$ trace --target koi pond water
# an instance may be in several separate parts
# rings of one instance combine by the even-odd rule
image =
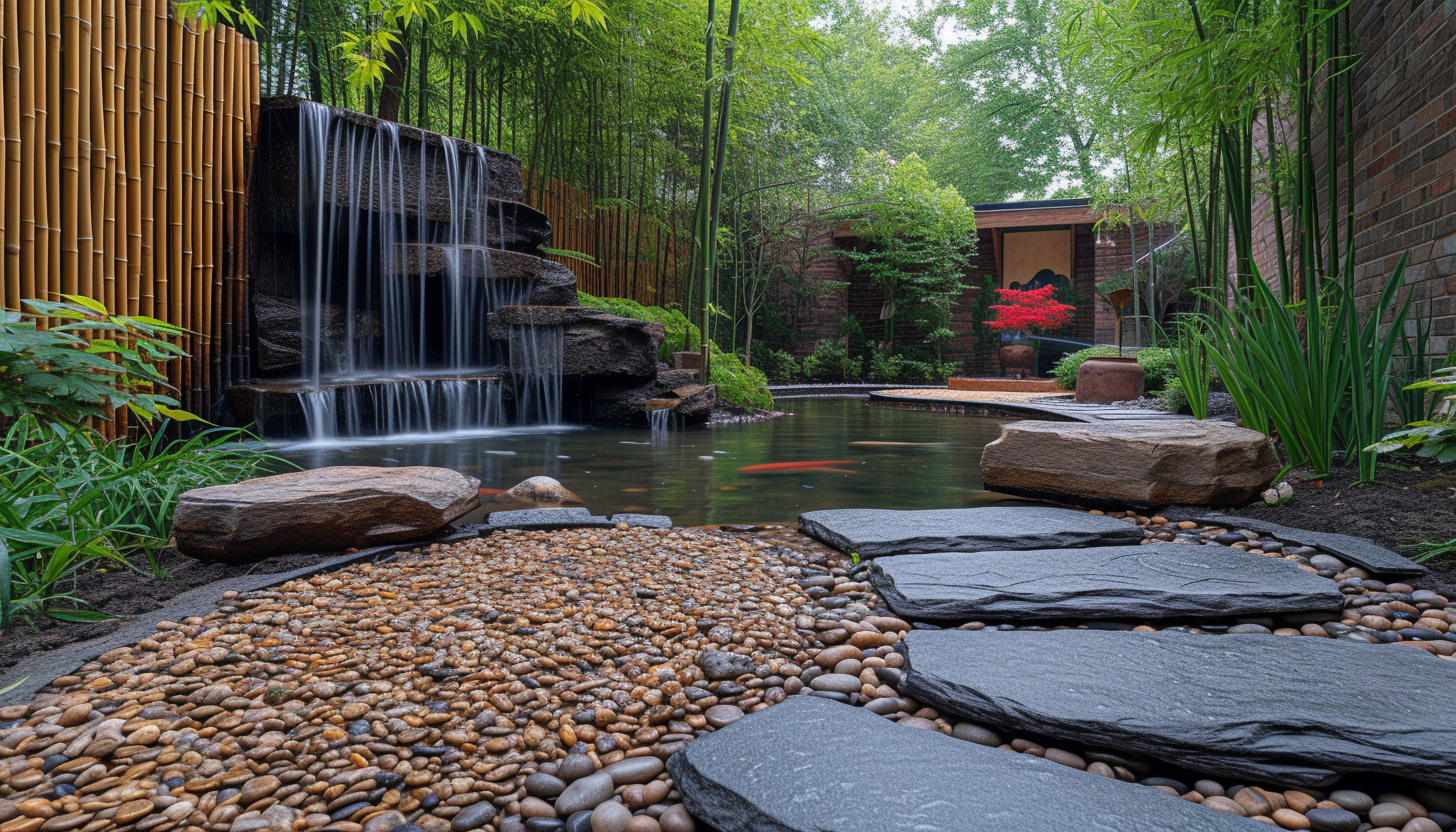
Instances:
[[[466,434],[390,437],[356,444],[283,446],[273,450],[281,457],[307,469],[332,465],[428,465],[454,469],[480,479],[484,497],[538,474],[553,477],[579,496],[594,513],[640,512],[671,515],[677,525],[792,523],[800,512],[831,508],[872,508],[903,509],[968,507],[1007,499],[984,490],[979,467],[982,447],[998,437],[1003,419],[892,409],[868,405],[860,398],[786,400],[778,406],[792,415],[760,422],[652,433],[640,428],[590,427],[507,428]]]

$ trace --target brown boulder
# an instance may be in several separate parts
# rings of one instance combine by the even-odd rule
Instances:
[[[1180,419],[1079,424],[1036,421],[1015,422],[1003,426],[1001,437],[984,448],[981,463],[983,481],[988,490],[1094,504],[1132,505],[1197,504],[1239,504],[1256,498],[1281,468],[1270,439],[1255,431],[1214,422]]]
[[[509,489],[494,496],[491,500],[491,510],[571,506],[581,507],[585,505],[581,499],[555,479],[545,476],[535,476],[521,482]]]
[[[194,489],[183,494],[173,517],[178,548],[193,559],[215,561],[238,561],[284,553],[366,547],[409,540],[436,531],[479,505],[479,480],[448,469],[427,467],[386,468],[339,466],[259,478],[235,484]]]

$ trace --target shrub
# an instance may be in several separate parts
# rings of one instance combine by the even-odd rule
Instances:
[[[722,352],[715,343],[710,343],[711,356],[710,363],[710,381],[717,386],[717,392],[720,399],[741,408],[767,410],[774,406],[774,399],[767,389],[767,379],[762,371],[755,367],[745,367],[736,354]]]
[[[1156,395],[1162,401],[1164,408],[1169,412],[1178,413],[1190,407],[1190,402],[1180,377],[1174,376],[1167,383]]]
[[[792,382],[799,378],[801,370],[798,360],[789,352],[766,347],[760,342],[755,342],[753,349],[753,366],[762,371],[771,382]]]
[[[861,378],[862,369],[859,361],[851,356],[843,347],[831,341],[825,340],[819,342],[814,352],[803,360],[803,370],[806,376],[815,381],[842,383],[857,381]]]
[[[1082,363],[1093,357],[1116,355],[1118,351],[1115,346],[1104,345],[1087,348],[1064,356],[1054,365],[1052,372],[1055,379],[1061,387],[1067,390],[1075,390],[1077,373]]]
[[[1155,394],[1163,391],[1172,380],[1176,379],[1178,374],[1175,351],[1170,349],[1150,347],[1140,350],[1137,354],[1138,363],[1145,373],[1144,389],[1147,394]]]

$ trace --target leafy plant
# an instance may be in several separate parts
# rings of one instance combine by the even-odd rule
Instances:
[[[741,408],[767,410],[775,406],[772,395],[767,389],[767,379],[762,371],[757,368],[743,365],[737,355],[720,350],[715,343],[710,342],[711,357],[710,370],[710,382],[716,385],[719,398]]]
[[[759,342],[755,342],[753,349],[753,366],[761,370],[770,381],[781,382],[795,381],[800,375],[801,369],[798,361],[790,352],[770,348]]]
[[[815,351],[803,360],[804,374],[814,381],[837,383],[857,382],[861,378],[862,368],[860,361],[851,356],[843,347],[829,340],[822,340],[816,347]]]
[[[1058,287],[1050,284],[1039,288],[1027,290],[997,289],[996,293],[1002,303],[989,306],[996,316],[986,324],[992,329],[1001,332],[1011,332],[1021,335],[1034,332],[1053,330],[1069,323],[1076,310],[1074,306],[1062,303],[1052,298]]]
[[[125,408],[145,422],[161,417],[188,421],[197,417],[177,408],[178,400],[157,391],[167,386],[166,378],[157,365],[185,355],[184,350],[170,340],[185,335],[185,330],[153,318],[111,315],[100,302],[78,295],[66,295],[63,302],[32,300],[24,302],[36,316],[0,311],[0,416],[13,419],[31,413],[43,420],[75,426],[87,418],[108,418],[110,411]]]
[[[1408,536],[1407,555],[1411,561],[1422,563],[1441,557],[1456,555],[1456,538],[1444,541],[1434,541],[1416,535]]]
[[[688,351],[695,352],[700,349],[701,331],[680,310],[654,306],[645,306],[627,298],[600,298],[578,291],[578,298],[581,306],[603,310],[618,316],[653,322],[662,323],[666,330],[666,336],[659,350],[659,359],[666,361],[673,352]]]
[[[1174,380],[1178,378],[1177,354],[1175,350],[1155,347],[1149,347],[1138,351],[1136,356],[1138,364],[1144,370],[1144,389],[1149,394],[1156,394],[1161,392]]]
[[[1180,396],[1195,418],[1201,420],[1206,419],[1208,414],[1208,398],[1213,376],[1213,366],[1208,354],[1207,345],[1201,325],[1202,319],[1190,318],[1179,321],[1176,330],[1177,346],[1171,353],[1177,377],[1170,381],[1164,391],[1164,403],[1173,404],[1173,395]],[[1182,407],[1170,408],[1174,412],[1181,411]],[[1176,383],[1177,393],[1172,392]]]
[[[43,612],[58,619],[89,620],[101,615],[93,611],[57,606],[58,602],[77,603],[66,585],[77,573],[102,561],[129,567],[128,557],[142,553],[158,572],[158,556],[172,535],[171,518],[181,494],[189,489],[233,482],[255,476],[275,460],[247,442],[246,433],[221,428],[204,431],[186,440],[169,441],[159,434],[143,442],[109,441],[95,429],[43,423],[29,414],[17,420],[0,440],[0,546],[5,547],[3,582],[7,620],[18,612]]]

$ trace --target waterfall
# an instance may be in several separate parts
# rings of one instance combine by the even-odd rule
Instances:
[[[561,424],[563,341],[563,327],[559,325],[533,326],[510,326],[509,335],[510,368],[515,387],[516,401],[516,421],[522,424]]]
[[[299,378],[267,380],[281,389],[295,390],[311,440],[387,434],[463,431],[506,424],[500,377],[504,374],[505,348],[486,335],[487,316],[500,307],[528,304],[533,283],[529,278],[496,279],[487,237],[495,222],[504,241],[504,211],[492,217],[490,162],[485,148],[446,137],[431,140],[403,134],[398,124],[357,119],[318,103],[300,102],[298,115],[296,296],[285,296],[277,286],[259,290],[277,299],[277,308],[297,310]],[[556,424],[561,418],[561,329],[521,335],[522,350],[511,348],[517,387],[517,424]]]
[[[651,433],[652,441],[664,441],[668,436],[671,418],[673,414],[672,410],[664,408],[646,411]]]

